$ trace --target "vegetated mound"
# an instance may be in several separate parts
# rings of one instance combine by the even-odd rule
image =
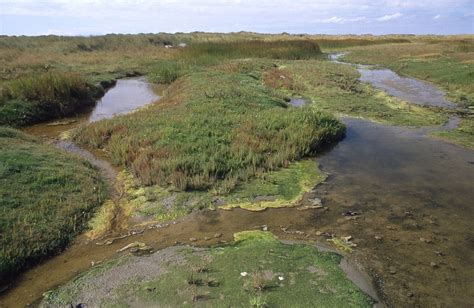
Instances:
[[[125,256],[101,264],[82,274],[60,288],[46,293],[41,307],[78,305],[97,306],[107,305],[124,307],[135,306],[171,306],[230,307],[372,307],[375,301],[350,281],[339,266],[342,257],[332,252],[320,252],[313,246],[301,244],[288,245],[282,243],[269,232],[257,231],[246,231],[235,234],[235,243],[229,246],[204,249],[185,247],[171,247],[157,252],[147,257]]]
[[[261,81],[250,74],[238,72],[205,71],[184,76],[173,84],[164,98],[158,103],[135,113],[91,124],[76,131],[73,135],[73,140],[81,144],[104,149],[108,152],[114,163],[128,167],[141,182],[146,185],[158,184],[166,187],[171,185],[180,190],[206,190],[213,189],[219,193],[226,193],[233,189],[239,181],[245,181],[263,172],[286,166],[292,161],[313,154],[325,145],[341,138],[344,132],[344,126],[333,117],[310,108],[290,108],[271,90],[263,85]]]
[[[51,254],[55,253],[65,247],[73,237],[81,231],[84,222],[88,220],[92,210],[102,202],[106,195],[106,189],[97,171],[89,163],[50,146],[44,145],[33,138],[16,130],[0,127],[0,272],[0,285],[6,284],[12,275],[31,263]]]
[[[0,94],[0,125],[6,125],[18,127],[36,123],[46,120],[68,116],[75,114],[95,104],[95,98],[103,93],[103,89],[89,84],[84,78],[77,74],[56,72],[49,72],[41,74],[31,74],[11,81],[4,84]]]
[[[245,58],[262,58],[281,59],[294,60],[314,58],[322,54],[319,45],[313,40],[277,40],[273,41],[253,40],[246,40],[242,41],[194,43],[188,46],[180,51],[177,56],[180,59],[190,61],[198,61],[202,58],[210,58],[215,60]]]

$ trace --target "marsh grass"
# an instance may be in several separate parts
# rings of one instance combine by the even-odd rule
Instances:
[[[288,108],[281,98],[257,80],[246,74],[234,73],[225,73],[211,70],[185,76],[172,85],[167,95],[161,102],[141,111],[92,124],[77,131],[73,137],[76,142],[90,146],[105,149],[115,163],[130,168],[135,176],[145,185],[157,184],[166,187],[171,186],[178,190],[206,190],[213,189],[217,194],[230,192],[239,181],[244,181],[260,173],[280,168],[292,161],[315,153],[325,145],[341,138],[345,127],[331,116],[312,109]]]
[[[99,88],[91,85],[84,78],[77,74],[69,73],[49,72],[38,75],[30,75],[19,78],[3,85],[2,96],[0,99],[0,125],[22,126],[50,119],[58,118],[74,114],[94,105],[96,97],[102,93]]]
[[[37,140],[18,131],[6,128],[0,128],[0,272],[0,285],[7,284],[13,275],[20,270],[24,270],[27,266],[45,257],[60,251],[82,230],[91,213],[105,198],[106,190],[97,170],[83,160],[67,154],[61,151],[42,144]]]
[[[318,44],[312,40],[289,40],[273,41],[252,40],[248,41],[226,42],[214,42],[190,44],[188,47],[179,51],[176,56],[183,61],[194,63],[213,63],[227,59],[259,58],[282,59],[297,60],[314,58],[322,54]]]

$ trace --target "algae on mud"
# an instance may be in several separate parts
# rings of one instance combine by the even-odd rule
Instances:
[[[6,128],[0,128],[0,241],[1,245],[0,256],[0,284],[8,283],[12,275],[43,258],[60,251],[79,233],[83,230],[84,224],[89,218],[92,212],[105,198],[107,191],[98,171],[85,161],[79,158],[44,144],[32,137],[15,130]]]
[[[118,306],[145,305],[192,306],[197,303],[202,306],[219,307],[237,306],[247,307],[258,301],[265,302],[265,306],[278,307],[301,306],[335,306],[372,307],[375,301],[349,280],[339,266],[342,257],[332,252],[320,252],[313,246],[301,244],[284,244],[279,241],[270,232],[254,231],[247,231],[235,234],[235,241],[232,245],[207,249],[187,247],[170,247],[146,257],[123,256],[92,268],[69,283],[45,294],[42,306],[75,304]]]
[[[269,172],[243,183],[238,184],[234,190],[228,193],[216,195],[209,191],[177,191],[171,188],[164,188],[158,185],[146,186],[141,185],[139,181],[128,172],[120,172],[117,180],[122,196],[121,200],[107,201],[89,222],[90,230],[86,233],[90,238],[95,238],[109,231],[118,207],[126,220],[139,224],[143,223],[147,224],[159,222],[165,223],[187,215],[194,211],[206,209],[230,209],[239,207],[251,211],[260,211],[270,208],[290,207],[295,206],[301,201],[304,195],[325,179],[327,175],[319,170],[318,165],[314,159],[305,159],[291,163],[285,168]],[[122,225],[126,228],[126,221],[121,221]]]

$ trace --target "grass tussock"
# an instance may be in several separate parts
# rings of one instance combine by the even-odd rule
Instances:
[[[285,166],[289,162],[314,153],[326,144],[341,138],[345,127],[332,117],[312,109],[288,108],[281,98],[257,80],[246,74],[208,71],[185,76],[172,85],[167,96],[160,104],[153,105],[142,111],[93,124],[76,132],[73,137],[76,142],[107,150],[115,163],[129,167],[144,185],[158,184],[166,187],[170,185],[179,190],[214,190],[218,193],[230,192],[239,181],[244,181],[260,173]]]
[[[61,250],[82,230],[91,213],[95,207],[101,204],[106,194],[106,189],[97,171],[84,161],[58,150],[42,144],[34,139],[16,130],[5,128],[0,128],[0,265],[0,284],[8,283],[13,274],[32,263]]]
[[[91,85],[80,75],[71,73],[50,72],[39,75],[30,75],[11,81],[3,86],[0,99],[0,125],[21,126],[51,119],[72,115],[88,107],[93,106],[95,102],[94,98],[100,93],[98,88]]]

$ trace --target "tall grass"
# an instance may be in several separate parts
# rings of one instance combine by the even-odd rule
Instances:
[[[159,103],[139,112],[92,124],[77,131],[74,135],[74,140],[82,144],[106,149],[115,163],[129,167],[144,185],[158,184],[164,186],[172,186],[180,190],[214,190],[218,193],[224,193],[232,190],[239,181],[244,181],[260,173],[287,165],[291,161],[313,153],[326,144],[338,139],[342,136],[344,129],[343,125],[332,117],[309,109],[288,108],[284,102],[258,80],[246,74],[208,70],[204,72],[190,74],[180,79],[172,85],[167,96]]]
[[[14,274],[32,263],[61,250],[80,232],[91,214],[91,211],[103,201],[106,195],[106,189],[97,171],[84,161],[61,151],[42,144],[33,138],[15,130],[0,127],[0,285],[7,284]]]
[[[20,126],[45,120],[67,116],[81,111],[86,108],[94,105],[96,96],[100,93],[98,87],[91,85],[80,75],[71,73],[50,72],[39,75],[29,75],[12,81],[4,85],[0,102],[0,125]]]
[[[321,55],[321,51],[318,44],[311,40],[289,40],[273,41],[252,40],[248,41],[224,42],[212,42],[191,44],[187,47],[179,51],[176,57],[181,60],[191,63],[214,63],[220,60],[226,59],[259,58],[284,59],[294,60],[314,58]]]

